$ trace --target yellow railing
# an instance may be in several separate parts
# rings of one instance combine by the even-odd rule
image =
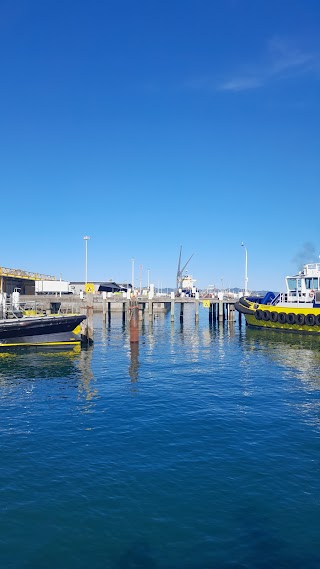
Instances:
[[[0,267],[0,276],[8,277],[13,278],[17,278],[31,280],[56,280],[56,277],[27,271],[19,269],[14,269],[2,267]]]

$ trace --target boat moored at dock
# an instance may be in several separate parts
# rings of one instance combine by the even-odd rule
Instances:
[[[61,315],[42,316],[23,316],[20,318],[8,318],[0,320],[0,348],[6,347],[25,346],[70,346],[80,344],[81,340],[81,333],[80,324],[87,317],[84,315]]]
[[[295,275],[286,277],[286,292],[281,293],[267,292],[263,297],[255,296],[249,296],[243,297],[235,304],[235,308],[244,315],[248,326],[253,328],[278,330],[303,333],[316,334],[320,334],[320,289],[319,285],[320,277],[320,263],[311,263],[305,265],[302,271]]]

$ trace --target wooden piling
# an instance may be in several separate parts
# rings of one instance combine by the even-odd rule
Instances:
[[[149,298],[148,305],[148,312],[149,320],[152,320],[153,318],[153,303],[151,298]]]
[[[130,343],[135,343],[139,341],[139,306],[136,298],[133,297],[130,301],[129,308],[130,316],[129,314],[130,322]]]
[[[86,298],[86,313],[87,317],[85,321],[83,321],[83,325],[81,331],[81,336],[82,342],[91,345],[93,342],[93,293],[87,293]]]
[[[223,321],[224,319],[224,305],[223,300],[219,300],[219,322]]]
[[[104,324],[106,322],[106,318],[107,310],[106,311],[107,305],[106,298],[103,298],[102,304],[103,312],[103,320]]]
[[[180,321],[183,321],[184,307],[184,302],[181,302],[180,305]]]
[[[195,322],[198,322],[199,320],[199,299],[196,298],[195,301]]]
[[[175,304],[175,303],[174,299],[171,299],[171,310],[170,314],[171,322],[174,322]]]

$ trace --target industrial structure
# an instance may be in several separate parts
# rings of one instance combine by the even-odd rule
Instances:
[[[7,295],[11,295],[15,289],[19,289],[20,293],[24,295],[35,295],[35,283],[38,281],[56,281],[55,277],[27,271],[20,269],[15,269],[0,267],[0,293],[6,293]]]

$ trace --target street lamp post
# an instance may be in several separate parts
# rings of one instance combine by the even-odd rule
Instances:
[[[87,261],[88,257],[87,252],[88,240],[90,240],[90,237],[88,236],[84,236],[83,238],[85,242],[85,284],[87,284],[87,275],[88,263]]]
[[[244,247],[245,253],[245,282],[244,295],[245,297],[248,293],[248,258],[247,249],[243,242],[242,241],[241,246]]]

